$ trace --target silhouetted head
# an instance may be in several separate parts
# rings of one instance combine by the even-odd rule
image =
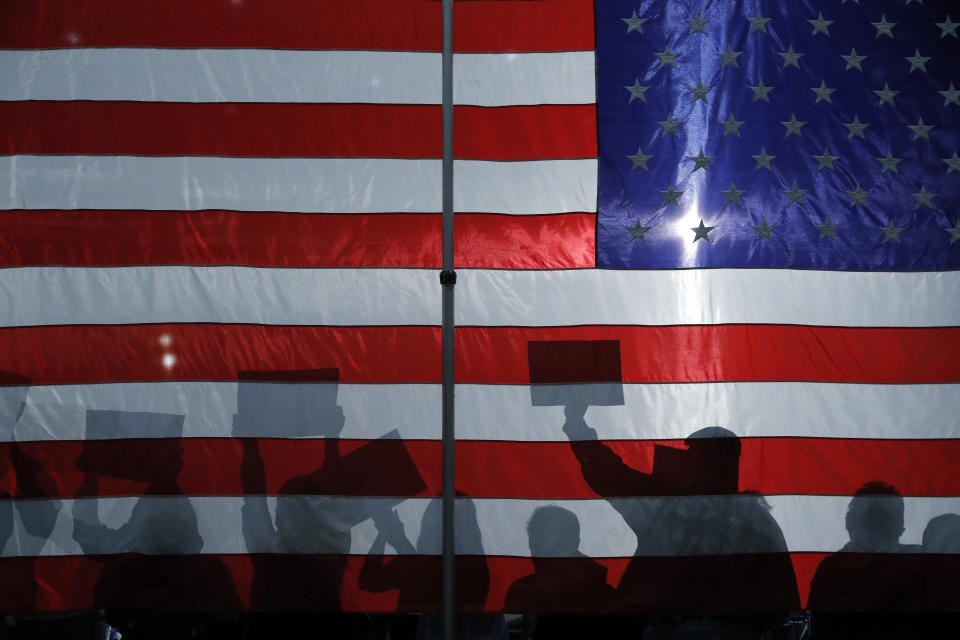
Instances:
[[[456,494],[455,511],[455,534],[454,538],[456,554],[484,556],[481,533],[477,517],[476,507],[473,501],[459,490]],[[416,546],[418,553],[427,554],[433,554],[438,553],[442,546],[442,498],[436,498],[429,501],[422,517],[420,530]]]
[[[712,449],[728,452],[728,455],[733,455],[739,457],[741,448],[740,441],[736,434],[725,428],[718,426],[710,426],[694,432],[685,439],[685,443],[690,449],[710,447]]]
[[[898,546],[900,537],[904,530],[904,503],[902,495],[891,485],[878,481],[871,481],[863,485],[855,494],[849,503],[846,518],[846,528],[855,547],[858,551],[888,551]]]
[[[697,484],[702,491],[714,494],[724,494],[737,493],[739,488],[739,460],[741,452],[741,444],[739,438],[730,430],[717,426],[711,426],[699,430],[689,435],[685,440],[691,460],[690,464],[691,472],[700,478]]]
[[[536,508],[527,524],[527,531],[531,553],[535,557],[570,557],[577,556],[580,542],[580,528],[579,521],[576,515],[570,511],[558,506],[551,505]]]
[[[929,553],[945,553],[960,554],[960,514],[943,514],[930,520],[923,534],[922,545],[923,551]]]

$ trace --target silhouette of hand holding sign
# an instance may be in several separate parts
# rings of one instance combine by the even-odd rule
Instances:
[[[617,341],[530,342],[528,351],[533,405],[564,405],[565,420],[563,428],[589,487],[616,509],[637,536],[637,548],[619,584],[612,608],[617,611],[695,614],[769,612],[788,612],[800,609],[797,585],[783,535],[762,496],[740,492],[738,484],[740,444],[733,432],[717,426],[698,430],[685,440],[686,449],[655,444],[652,471],[645,472],[628,465],[584,420],[588,406],[624,405],[619,346]]]

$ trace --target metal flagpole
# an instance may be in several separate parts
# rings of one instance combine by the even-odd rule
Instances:
[[[444,639],[454,640],[455,598],[455,561],[454,518],[455,510],[454,455],[455,438],[454,419],[454,289],[456,282],[454,261],[453,158],[453,0],[442,0],[442,240],[443,264],[440,276],[442,288],[442,522],[442,579]]]

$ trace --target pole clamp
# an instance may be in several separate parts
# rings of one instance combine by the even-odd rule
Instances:
[[[440,282],[442,286],[447,287],[451,287],[455,285],[457,280],[457,276],[455,271],[451,270],[442,270],[440,273]]]

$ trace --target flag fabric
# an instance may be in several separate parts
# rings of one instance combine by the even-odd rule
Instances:
[[[726,613],[783,611],[805,607],[818,565],[841,547],[910,578],[925,597],[892,608],[957,610],[956,592],[931,585],[921,566],[955,567],[957,547],[926,543],[960,511],[960,282],[959,37],[946,2],[796,2],[463,0],[455,8],[456,387],[459,594],[466,611]],[[439,608],[440,374],[440,3],[433,0],[75,2],[5,3],[0,31],[0,265],[0,412],[4,444],[0,609],[17,612],[122,607],[176,610],[429,611]],[[875,534],[902,503],[902,532],[893,545],[849,546],[864,528]],[[865,603],[834,601],[825,608],[858,609]]]

